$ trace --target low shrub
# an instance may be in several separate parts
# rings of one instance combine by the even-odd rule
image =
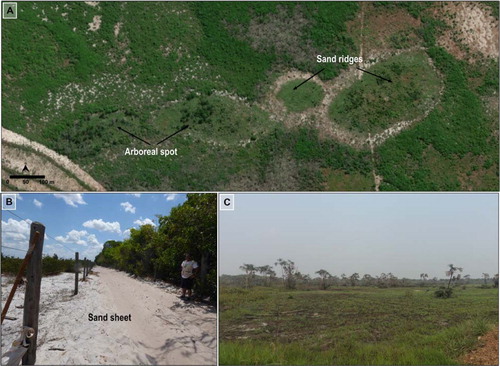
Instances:
[[[447,288],[443,286],[442,286],[437,290],[435,292],[435,296],[438,298],[449,298],[452,296],[453,290],[452,288]]]

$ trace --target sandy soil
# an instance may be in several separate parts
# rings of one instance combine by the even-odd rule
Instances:
[[[101,15],[97,15],[93,17],[93,21],[90,23],[88,23],[89,27],[88,31],[89,30],[94,32],[100,29],[101,24],[102,20],[101,21],[102,16]]]
[[[466,364],[473,365],[499,365],[499,343],[498,336],[499,332],[498,328],[491,331],[482,337],[479,337],[480,345],[470,353],[464,356],[462,361]]]
[[[46,179],[55,181],[54,186],[65,191],[87,191],[77,180],[71,177],[63,170],[43,157],[47,157],[53,160],[60,166],[74,174],[77,178],[89,186],[96,191],[105,191],[104,187],[95,180],[78,166],[67,158],[41,144],[37,143],[9,130],[2,128],[2,141],[21,146],[26,146],[36,151],[40,155],[28,153],[22,150],[11,147],[4,144],[2,151],[2,166],[14,170],[20,174],[26,162],[30,170],[30,174],[42,174],[46,175]],[[11,181],[10,184],[14,185],[19,184],[18,188],[22,190],[29,190],[44,191],[49,189],[46,186],[38,184],[34,180],[28,185],[23,185],[21,181]]]
[[[474,61],[477,57],[477,53],[490,58],[498,58],[499,50],[499,21],[489,14],[489,10],[487,6],[483,4],[471,2],[448,2],[442,7],[436,7],[436,12],[441,13],[442,19],[452,28],[444,32],[442,36],[438,38],[438,43],[459,59],[465,59],[470,58],[470,61]],[[466,48],[470,49],[469,53]]]
[[[421,24],[420,20],[414,18],[404,9],[380,7],[376,7],[374,4],[366,2],[360,2],[360,10],[355,18],[346,23],[349,33],[356,41],[359,44],[360,54],[365,59],[365,54],[369,54],[375,52],[380,49],[387,49],[392,47],[390,37],[406,30],[413,46],[419,44],[418,38],[414,34],[414,28],[418,28]]]
[[[156,284],[131,278],[125,273],[96,266],[86,282],[80,282],[78,295],[72,296],[74,285],[74,274],[67,273],[56,276],[43,278],[42,283],[37,358],[36,365],[128,365],[133,364],[156,365],[203,365],[216,363],[216,314],[214,309],[179,300],[176,288],[166,284]],[[16,337],[21,325],[23,310],[16,307],[23,305],[24,287],[16,293],[8,315],[19,318],[15,321],[5,321],[2,327],[2,347],[5,352]],[[108,314],[108,321],[88,321],[88,313],[99,315]],[[110,316],[116,313],[120,315],[131,315],[131,321],[109,321]],[[4,302],[12,285],[2,279],[2,300]]]

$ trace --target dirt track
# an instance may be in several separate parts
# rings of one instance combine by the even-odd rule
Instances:
[[[131,278],[124,273],[110,269],[100,267],[96,269],[103,285],[103,295],[110,304],[114,304],[119,314],[132,314],[132,322],[120,322],[121,334],[125,334],[135,343],[142,346],[144,354],[159,364],[174,365],[188,364],[195,365],[215,364],[216,336],[216,313],[208,308],[200,306],[180,300],[177,293],[169,293],[144,282]]]
[[[78,295],[74,295],[74,274],[66,273],[42,278],[36,365],[216,365],[216,312],[214,307],[182,301],[178,298],[179,290],[173,286],[162,282],[154,283],[132,278],[125,273],[101,267],[95,267],[85,282],[80,275]],[[2,336],[1,341],[4,352],[10,348],[13,341],[19,337],[23,316],[24,292],[22,288],[16,292],[8,315],[15,318],[2,324]],[[2,276],[2,301],[5,302],[14,279]],[[130,315],[130,320],[112,321],[111,316],[116,314],[126,316]],[[107,319],[102,318],[90,320],[89,314],[101,316],[107,315]],[[7,364],[7,358],[2,358],[2,364]]]
[[[499,347],[498,336],[499,332],[497,328],[487,333],[487,334],[482,337],[479,337],[480,345],[475,349],[463,357],[463,363],[471,365],[499,365]]]

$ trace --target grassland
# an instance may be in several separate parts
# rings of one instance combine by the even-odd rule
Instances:
[[[371,67],[368,71],[392,81],[389,82],[365,73],[360,80],[356,81],[351,87],[344,89],[332,103],[329,112],[331,119],[345,128],[362,133],[378,133],[388,128],[396,122],[421,118],[426,110],[430,109],[434,102],[439,99],[440,81],[438,74],[429,62],[427,54],[422,51],[413,51],[394,56]]]
[[[292,112],[300,112],[318,106],[323,99],[324,93],[320,85],[314,82],[308,82],[296,89],[293,89],[305,80],[291,80],[283,85],[277,95],[277,97],[283,101],[287,109]]]
[[[498,61],[480,57],[474,64],[458,60],[435,43],[443,27],[433,15],[431,3],[378,3],[365,6],[363,13],[366,18],[380,11],[402,11],[417,19],[420,25],[382,34],[375,29],[352,32],[348,28],[359,28],[360,6],[354,2],[210,2],[202,3],[172,2],[102,2],[94,6],[81,2],[22,2],[19,21],[2,22],[2,116],[3,126],[68,157],[108,190],[275,190],[374,189],[373,173],[382,177],[381,190],[498,190],[498,116],[488,103],[498,92]],[[370,34],[372,44],[387,42],[404,55],[406,47],[424,46],[424,50],[404,61],[411,66],[400,72],[416,82],[414,86],[393,82],[394,91],[378,88],[373,78],[354,88],[365,97],[362,109],[345,109],[346,89],[335,103],[334,118],[356,129],[376,131],[397,119],[420,113],[425,100],[434,95],[435,80],[422,59],[429,56],[441,74],[444,90],[440,105],[415,126],[390,139],[372,153],[326,137],[313,118],[306,117],[301,125],[291,127],[264,108],[271,88],[276,79],[290,70],[311,73],[317,70],[316,55],[330,53],[357,55],[363,43],[358,34]],[[162,144],[160,148],[177,148],[180,154],[176,158],[126,157],[123,150],[128,147],[148,147],[118,130],[123,128],[148,141],[157,142],[187,123],[190,128]],[[321,99],[322,93],[312,80],[290,94],[284,89],[281,94],[290,111],[307,111]],[[329,63],[318,77],[332,83],[349,66]],[[373,65],[373,71],[390,72],[391,63]],[[413,77],[420,70],[429,79],[417,80]],[[372,97],[375,102],[390,98],[378,106],[366,103]],[[98,29],[89,30],[96,18],[100,21]],[[418,99],[412,100],[410,94],[419,92]]]
[[[322,291],[288,291],[280,288],[258,287],[248,290],[231,287],[222,287],[220,293],[220,363],[230,365],[284,364],[307,365],[334,364],[353,365],[360,364],[383,365],[391,364],[408,365],[451,365],[460,364],[459,358],[477,345],[477,337],[498,326],[498,289],[482,289],[478,287],[469,286],[464,289],[456,289],[453,297],[449,299],[438,299],[433,296],[433,289],[428,287],[392,288],[338,288]]]

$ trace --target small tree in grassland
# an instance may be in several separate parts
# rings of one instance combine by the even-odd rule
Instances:
[[[420,276],[421,279],[425,282],[428,277],[429,277],[427,273],[421,273]]]
[[[249,288],[251,284],[251,280],[254,278],[256,271],[256,267],[252,264],[242,264],[244,265],[240,266],[240,269],[245,272],[246,275],[245,280],[245,287],[248,288]]]
[[[460,279],[460,275],[456,276],[453,275],[457,272],[462,272],[463,270],[463,268],[454,266],[453,264],[449,264],[449,269],[450,270],[446,271],[446,275],[450,277],[449,279],[447,288],[450,288],[451,282],[455,280]]]
[[[482,273],[482,274],[484,281],[484,285],[487,285],[487,282],[490,277],[491,276],[487,273]]]
[[[285,288],[290,289],[294,289],[295,287],[295,274],[297,270],[296,266],[294,262],[290,260],[285,260],[281,258],[279,258],[275,264],[276,266],[279,265],[282,269],[282,276]]]
[[[348,279],[346,275],[344,274],[346,273],[342,273],[341,276],[341,285],[343,286],[347,286],[348,284]]]
[[[369,274],[365,274],[362,279],[363,281],[363,285],[367,286],[371,286],[373,284],[374,278]]]
[[[321,269],[315,273],[320,276],[321,280],[321,288],[324,290],[326,290],[328,286],[326,281],[332,277],[330,273],[327,271],[323,269]]]
[[[257,267],[256,266],[256,271],[260,273],[262,275],[266,277],[266,285],[269,286],[271,282],[271,279],[275,277],[276,275],[275,271],[274,271],[272,266],[268,265],[263,266]]]
[[[301,272],[297,271],[294,276],[296,281],[303,284],[307,285],[310,281],[311,279],[310,275],[306,274],[302,274]]]
[[[443,298],[447,298],[451,297],[453,290],[450,286],[452,282],[453,281],[460,280],[460,274],[455,274],[458,272],[462,272],[463,268],[454,266],[453,264],[449,264],[449,270],[445,272],[447,273],[445,274],[450,277],[449,278],[448,284],[446,288],[443,286],[439,288],[439,289],[435,291],[435,296],[438,297]]]
[[[358,281],[360,276],[359,277],[359,273],[354,273],[349,277],[350,280],[351,286],[355,287]]]

